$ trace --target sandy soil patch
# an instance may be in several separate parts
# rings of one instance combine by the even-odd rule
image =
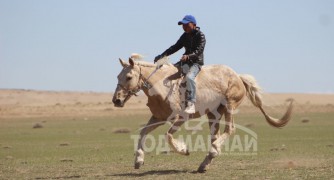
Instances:
[[[149,110],[146,105],[147,100],[146,96],[142,94],[137,97],[132,97],[127,103],[124,108],[115,108],[112,102],[113,93],[81,92],[51,91],[21,90],[6,90],[0,90],[0,117],[24,117],[47,116],[75,116],[82,115],[91,116],[129,114],[142,114],[149,113]],[[295,99],[295,112],[334,112],[334,94],[264,94],[263,96],[265,104],[265,108],[269,111],[280,113],[285,111],[286,101],[289,97]],[[239,109],[244,112],[259,112],[247,99]]]

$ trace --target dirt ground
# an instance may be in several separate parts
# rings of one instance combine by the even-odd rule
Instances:
[[[135,114],[149,113],[149,109],[146,105],[147,99],[145,95],[141,94],[136,97],[132,97],[126,104],[124,108],[115,108],[112,102],[112,93],[82,92],[52,91],[21,90],[13,89],[2,89],[0,92],[0,117],[29,117],[52,116],[102,116],[106,115],[110,116],[119,115],[120,113]],[[295,99],[295,111],[300,113],[307,112],[334,112],[334,94],[264,94],[263,97],[266,107],[265,108],[274,112],[279,108],[282,107],[284,112],[284,106],[287,99],[291,98]],[[259,112],[256,108],[252,106],[248,100],[245,100],[240,109],[247,112]]]
[[[280,117],[286,109],[285,99],[295,98],[295,105],[293,119],[288,126],[281,129],[276,129],[269,126],[258,109],[254,107],[247,100],[240,108],[240,114],[236,115],[236,123],[256,133],[259,138],[256,155],[241,155],[239,149],[234,156],[232,151],[222,149],[227,153],[216,158],[207,173],[199,174],[194,172],[207,153],[207,150],[193,150],[190,156],[183,156],[172,153],[159,152],[155,150],[146,153],[144,166],[139,170],[133,169],[134,151],[135,144],[132,137],[137,137],[140,127],[146,123],[149,116],[149,110],[146,106],[146,99],[144,95],[134,97],[122,108],[113,107],[111,93],[81,92],[66,92],[23,90],[0,90],[0,179],[142,179],[309,179],[332,179],[334,170],[333,147],[333,133],[334,95],[324,94],[264,94],[265,109],[274,117]],[[175,136],[193,137],[193,145],[197,142],[196,137],[207,137],[209,128],[196,132],[183,128]],[[152,132],[151,137],[162,137],[170,127],[168,123]],[[234,137],[243,137],[244,131],[238,130]],[[160,140],[154,143],[158,146]],[[207,128],[207,123],[202,125]]]

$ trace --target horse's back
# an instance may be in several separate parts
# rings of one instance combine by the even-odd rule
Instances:
[[[202,68],[196,79],[197,84],[199,89],[204,88],[208,88],[215,91],[220,93],[224,96],[231,99],[235,99],[232,101],[241,101],[244,96],[246,91],[243,82],[240,78],[238,74],[231,68],[229,66],[223,65],[205,65],[207,66],[202,66]]]
[[[209,81],[207,82],[214,81],[222,82],[226,81],[226,83],[227,83],[232,80],[233,81],[241,81],[238,74],[231,68],[229,66],[223,65],[207,65],[202,67],[197,79],[200,81]]]
[[[214,65],[205,65],[201,67],[201,70],[206,71],[210,71],[210,72],[214,71],[227,72],[225,73],[230,72],[230,73],[232,72],[236,74],[237,74],[232,68],[226,65],[218,64]]]

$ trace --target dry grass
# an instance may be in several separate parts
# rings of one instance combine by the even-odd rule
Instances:
[[[129,133],[132,131],[128,128],[119,128],[121,129],[117,129],[112,132],[117,134],[121,133]]]
[[[149,114],[112,117],[77,117],[1,118],[0,139],[1,144],[0,157],[0,179],[71,179],[75,178],[90,179],[196,179],[294,179],[328,179],[332,178],[334,160],[332,155],[334,149],[332,131],[333,123],[332,118],[334,113],[313,113],[306,116],[313,120],[306,124],[299,122],[303,115],[298,115],[284,129],[274,129],[267,124],[261,115],[243,114],[237,115],[236,122],[240,124],[246,124],[253,121],[257,124],[251,129],[258,134],[258,155],[247,156],[233,155],[222,155],[216,158],[206,174],[199,174],[195,171],[207,152],[197,151],[192,151],[190,156],[182,156],[171,151],[147,152],[145,158],[145,165],[139,170],[133,170],[133,164],[134,142],[130,137],[140,132],[134,130],[149,119]],[[31,123],[47,120],[48,125],[37,131],[31,128]],[[164,135],[169,126],[163,126],[152,133],[156,138],[156,135]],[[125,127],[133,132],[114,134],[113,131],[123,129],[118,127]],[[177,134],[187,135],[192,133],[184,129]],[[207,134],[208,126],[203,124],[204,130],[197,132]],[[240,130],[235,134],[242,134]]]
[[[193,152],[190,156],[186,157],[167,151],[161,152],[157,155],[153,153],[147,153],[145,164],[141,170],[133,170],[133,142],[129,136],[139,133],[136,130],[146,123],[151,114],[146,106],[146,97],[142,96],[132,98],[123,109],[115,108],[111,102],[112,93],[35,91],[25,90],[0,90],[0,179],[69,179],[73,178],[94,179],[117,179],[128,178],[151,179],[202,179],[206,178],[241,179],[328,179],[332,178],[334,160],[332,155],[334,148],[332,126],[333,128],[334,95],[304,94],[264,94],[265,109],[276,117],[284,112],[286,105],[284,101],[291,97],[296,100],[293,119],[284,129],[276,130],[267,125],[259,111],[247,101],[240,107],[240,113],[236,117],[236,122],[250,128],[258,134],[259,151],[257,157],[237,156],[220,156],[215,160],[206,175],[193,173],[207,152]],[[162,127],[154,131],[154,135],[165,133],[168,127]],[[38,125],[44,127],[35,131],[31,125]],[[194,131],[201,133],[196,128],[182,133],[189,134]]]
[[[34,129],[43,128],[44,126],[42,124],[38,123],[34,124],[33,127]]]
[[[23,90],[0,90],[0,117],[28,117],[59,116],[57,117],[69,116],[73,117],[86,115],[87,116],[112,116],[138,114],[147,114],[149,111],[146,105],[147,98],[142,93],[140,96],[131,98],[127,103],[125,107],[121,109],[113,107],[112,101],[112,93],[77,92],[67,92],[45,91]],[[334,95],[328,94],[264,94],[265,108],[266,109],[273,112],[281,112],[281,109],[285,109],[285,99],[292,98],[296,100],[294,111],[299,113],[312,112],[334,112]],[[239,109],[243,112],[248,113],[257,113],[260,111],[257,108],[253,107],[249,101],[247,99]]]
[[[302,118],[301,122],[303,123],[307,123],[310,122],[310,119],[306,117]]]
[[[62,147],[66,146],[69,146],[71,144],[66,142],[64,143],[60,143],[59,146],[64,146]]]

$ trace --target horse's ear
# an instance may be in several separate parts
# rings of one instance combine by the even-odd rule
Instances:
[[[130,65],[133,67],[134,67],[135,63],[133,59],[130,57],[129,60]]]
[[[127,63],[120,58],[119,59],[120,63],[124,68],[130,65],[127,64]]]

